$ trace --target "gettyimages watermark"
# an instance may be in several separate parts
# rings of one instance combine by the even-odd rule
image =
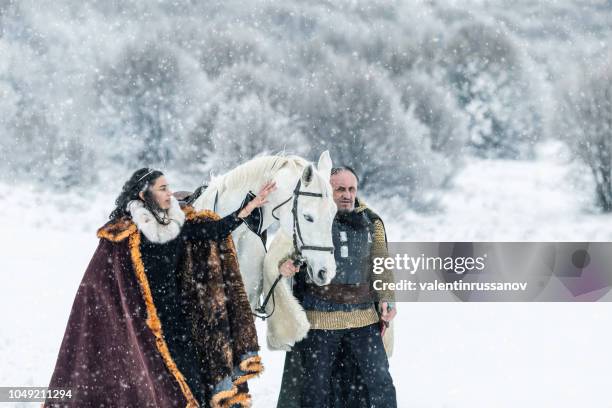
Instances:
[[[612,301],[610,290],[612,283],[612,243],[604,242],[581,243],[519,242],[390,242],[388,256],[373,258],[371,271],[373,275],[372,288],[376,291],[394,291],[396,301],[605,301]],[[393,279],[388,279],[387,270],[393,272]]]

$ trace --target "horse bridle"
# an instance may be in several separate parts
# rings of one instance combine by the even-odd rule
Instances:
[[[334,253],[334,246],[328,247],[322,246],[306,245],[302,237],[297,209],[299,196],[306,196],[322,198],[324,194],[302,191],[300,190],[301,186],[301,178],[297,183],[290,197],[272,209],[271,214],[276,220],[280,219],[275,215],[275,211],[293,199],[292,211],[293,223],[293,243],[294,251],[291,257],[295,266],[300,266],[306,262],[301,251],[308,250]],[[278,275],[267,294],[261,306],[255,309],[255,315],[263,320],[267,319],[274,313],[275,305],[273,291],[282,278],[281,274]],[[265,309],[271,296],[273,300],[273,311],[267,316]],[[298,246],[298,239],[302,245]]]
[[[303,191],[300,191],[301,183],[301,179],[299,179],[293,192],[294,199],[292,208],[293,224],[293,240],[294,252],[297,257],[302,258],[302,250],[308,250],[334,253],[334,246],[330,247],[306,245],[302,237],[297,209],[299,196],[306,196],[322,198],[323,197],[322,193],[315,193]],[[279,219],[274,215],[274,211],[273,209],[272,214],[274,218]],[[302,245],[298,247],[298,238]],[[278,205],[275,209],[280,207]]]

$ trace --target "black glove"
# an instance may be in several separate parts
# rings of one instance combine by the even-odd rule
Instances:
[[[249,229],[257,235],[261,236],[262,232],[263,218],[263,212],[261,207],[257,207],[246,217],[243,220]],[[253,200],[257,196],[249,190],[246,196],[239,208],[238,213],[245,207],[247,206],[249,202]]]

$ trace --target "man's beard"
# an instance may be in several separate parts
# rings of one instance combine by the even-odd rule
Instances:
[[[361,212],[356,212],[354,208],[350,210],[338,210],[336,216],[336,220],[340,223],[350,226],[354,228],[358,228],[363,227],[367,225],[367,221]]]

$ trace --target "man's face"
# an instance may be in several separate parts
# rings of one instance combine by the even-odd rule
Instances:
[[[355,200],[357,192],[357,178],[349,171],[343,170],[331,176],[330,182],[333,190],[333,198],[337,206],[339,212],[348,212],[354,210],[355,206]]]

